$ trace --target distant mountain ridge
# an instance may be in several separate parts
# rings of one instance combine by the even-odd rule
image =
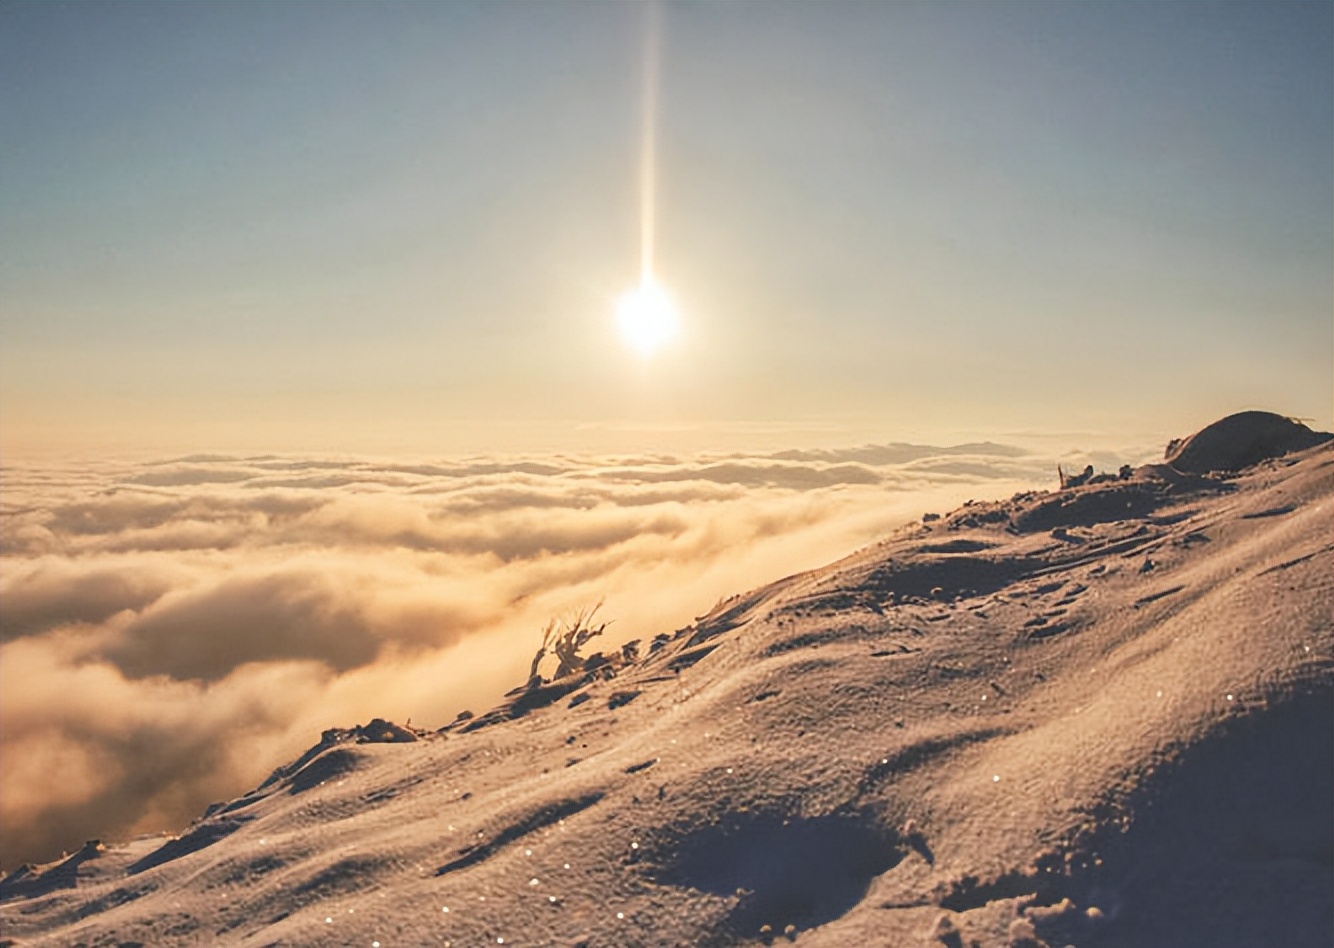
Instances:
[[[898,464],[933,456],[974,455],[1011,458],[1023,457],[1030,452],[1022,448],[990,442],[977,442],[944,447],[937,447],[898,442],[840,449],[787,450],[768,455],[774,459],[800,461],[857,462],[871,464]]]

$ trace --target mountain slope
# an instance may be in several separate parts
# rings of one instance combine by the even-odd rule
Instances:
[[[1334,446],[1327,441],[1233,472],[1206,429],[1189,440],[1190,471],[1163,464],[1053,492],[967,505],[830,565],[724,602],[692,625],[558,682],[532,682],[495,711],[428,734],[386,724],[326,732],[323,742],[248,795],[217,808],[179,837],[86,848],[46,868],[21,870],[0,881],[0,933],[12,944],[714,945],[793,939],[811,945],[1328,945],[1334,938],[1334,653]]]

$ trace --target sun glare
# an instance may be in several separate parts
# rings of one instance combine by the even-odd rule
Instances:
[[[649,358],[675,336],[679,328],[679,318],[673,301],[663,288],[650,278],[643,280],[637,288],[626,293],[618,302],[616,312],[618,328],[623,341],[642,357]]]
[[[638,287],[625,293],[616,305],[617,325],[623,341],[642,358],[650,358],[678,333],[679,317],[672,299],[653,277],[656,206],[656,140],[659,33],[656,5],[648,4],[643,7],[645,14],[643,69],[643,101],[640,164],[640,280]]]

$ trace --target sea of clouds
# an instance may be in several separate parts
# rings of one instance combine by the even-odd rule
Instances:
[[[181,829],[211,801],[237,796],[317,740],[322,730],[383,717],[435,728],[466,707],[480,712],[524,679],[546,623],[602,601],[606,647],[682,627],[726,596],[840,557],[930,511],[1054,483],[1056,458],[992,443],[939,448],[894,444],[835,451],[791,451],[764,455],[492,458],[426,463],[317,458],[196,456],[153,463],[4,465],[0,522],[0,866],[48,860],[91,839]]]

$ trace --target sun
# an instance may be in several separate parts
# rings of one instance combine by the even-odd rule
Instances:
[[[622,340],[642,357],[647,358],[652,356],[678,333],[680,321],[675,305],[668,293],[650,277],[645,277],[638,287],[624,294],[617,303],[616,312],[617,324]]]

